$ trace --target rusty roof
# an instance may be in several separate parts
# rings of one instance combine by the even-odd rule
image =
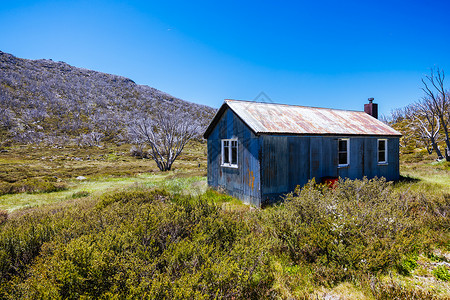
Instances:
[[[256,134],[284,134],[307,135],[365,135],[388,136],[401,136],[401,133],[375,118],[362,111],[355,111],[301,106],[236,100],[225,100],[212,122],[206,131],[203,137],[207,138],[226,109],[229,108]]]

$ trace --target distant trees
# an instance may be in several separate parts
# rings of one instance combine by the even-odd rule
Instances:
[[[133,141],[138,145],[146,144],[151,147],[148,152],[149,156],[154,160],[161,171],[166,171],[170,170],[174,162],[182,152],[187,142],[200,134],[200,124],[194,120],[188,111],[184,108],[171,106],[159,106],[152,114],[152,116],[141,113],[139,117],[133,116],[128,127],[129,134]]]

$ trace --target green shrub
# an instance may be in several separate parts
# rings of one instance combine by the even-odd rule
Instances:
[[[233,199],[211,190],[198,197],[190,197],[164,190],[150,190],[140,186],[105,194],[99,197],[81,197],[82,193],[76,194],[75,200],[21,212],[0,226],[0,298],[13,299],[65,298],[69,299],[94,298],[208,299],[215,298],[255,299],[309,297],[319,285],[332,288],[341,281],[350,281],[377,299],[401,299],[396,294],[412,299],[433,299],[431,292],[404,286],[396,282],[380,281],[378,275],[396,268],[400,274],[407,275],[417,266],[417,253],[430,253],[432,249],[448,246],[448,199],[408,192],[399,192],[382,179],[343,180],[333,189],[312,182],[287,197],[285,203],[265,209],[222,209],[222,203]]]
[[[432,273],[436,278],[441,280],[444,281],[450,281],[450,273],[448,267],[447,267],[444,265],[440,265],[434,269]]]
[[[1,227],[0,236],[0,285],[4,280],[8,280],[13,275],[20,274],[33,260],[39,253],[43,243],[49,241],[54,233],[54,229],[49,218],[40,218],[32,219],[28,216],[20,220],[10,220]]]
[[[22,272],[16,273],[10,266],[14,264],[12,258],[25,255],[18,253],[3,254],[2,250],[9,251],[7,244],[0,248],[0,265],[6,268],[5,274],[17,275],[22,279],[9,281],[7,276],[2,276],[4,281],[0,288],[0,294],[5,298],[65,298],[69,299],[88,298],[162,298],[179,299],[238,298],[253,299],[266,298],[271,294],[272,277],[267,246],[261,239],[262,235],[253,233],[254,219],[241,219],[239,214],[224,212],[215,205],[201,199],[194,199],[178,195],[170,196],[165,191],[127,190],[102,196],[92,209],[80,209],[75,205],[73,210],[58,211],[47,221],[49,226],[56,230],[46,237],[23,231],[31,221],[22,219],[15,227],[10,227],[9,237],[19,230],[26,234],[17,236],[12,245],[21,245],[30,252],[27,256],[35,262],[20,260]],[[27,241],[26,236],[36,236],[34,247]]]
[[[13,191],[13,187],[14,185],[10,183],[0,183],[0,195],[10,194],[14,193]]]
[[[410,256],[412,257],[404,258],[403,258],[397,266],[397,270],[399,273],[400,274],[405,276],[409,276],[411,273],[418,265],[416,256]]]
[[[118,191],[102,195],[99,202],[97,204],[97,208],[101,209],[106,207],[111,204],[117,202],[126,203],[132,200],[139,203],[144,203],[151,202],[155,200],[162,201],[168,199],[169,195],[165,190],[153,190],[149,191],[137,190],[124,190],[122,191]]]
[[[47,193],[60,191],[66,189],[66,185],[63,183],[54,182],[41,179],[34,178],[26,179],[12,183],[0,183],[0,195],[22,193]]]
[[[416,236],[420,233],[420,227],[416,218],[416,212],[411,210],[412,199],[405,200],[395,194],[390,184],[383,179],[340,180],[338,185],[333,189],[311,182],[302,189],[297,189],[295,194],[288,195],[280,207],[270,210],[264,222],[267,226],[267,230],[274,239],[273,244],[274,250],[279,253],[288,253],[294,263],[301,262],[317,265],[315,274],[332,284],[348,278],[351,274],[350,270],[369,272],[385,271],[399,264],[403,255],[414,252],[422,246]]]
[[[78,191],[80,192],[76,192],[72,194],[71,198],[74,199],[86,197],[90,195],[90,193],[86,191]]]

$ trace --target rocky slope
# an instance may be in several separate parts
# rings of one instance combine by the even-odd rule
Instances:
[[[138,85],[130,79],[123,77],[70,66],[66,63],[43,59],[37,60],[22,59],[0,51],[0,145],[10,143],[78,144],[79,145],[96,143],[101,141],[122,142],[129,142],[127,131],[128,120],[132,120],[137,114],[154,114],[160,109],[180,109],[187,110],[192,118],[192,122],[198,122],[202,128],[210,122],[216,110],[206,106],[184,101],[151,87],[143,85]]]

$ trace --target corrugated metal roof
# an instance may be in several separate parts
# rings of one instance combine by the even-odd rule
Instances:
[[[401,136],[401,133],[373,117],[362,111],[353,111],[323,108],[268,103],[264,103],[236,100],[225,100],[224,104],[216,115],[218,118],[224,112],[224,106],[227,106],[235,113],[257,134],[300,134],[329,135],[388,135]],[[205,133],[207,137],[218,119],[214,118],[212,123]]]

